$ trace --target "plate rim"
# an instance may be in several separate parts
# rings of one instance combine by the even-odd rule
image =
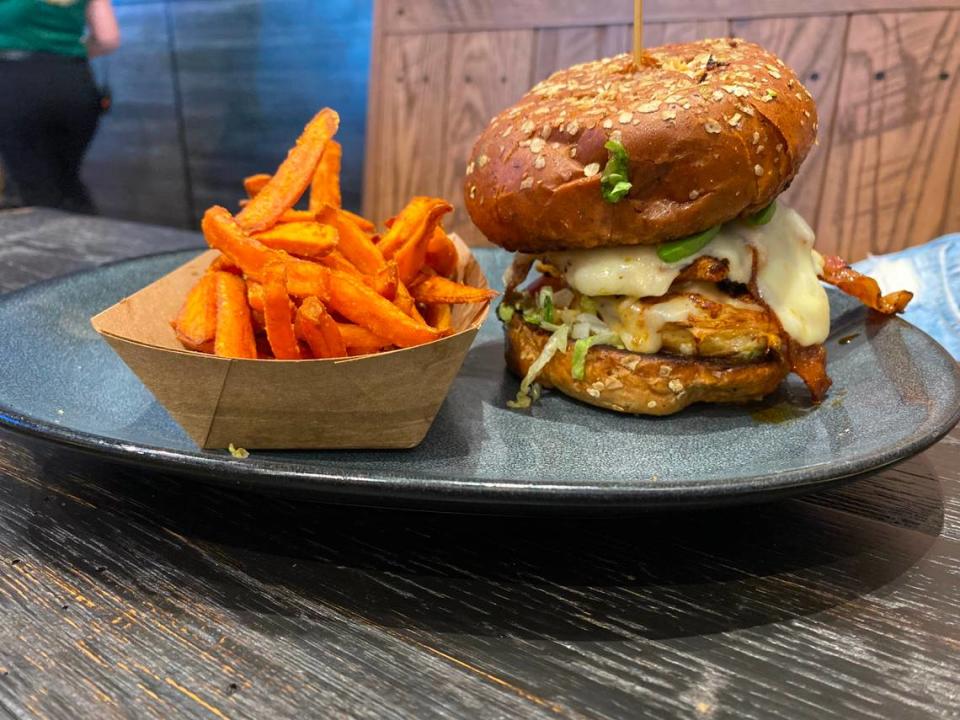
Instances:
[[[0,429],[112,460],[168,472],[175,471],[201,477],[220,484],[242,483],[264,491],[301,491],[318,497],[378,499],[392,505],[402,501],[448,504],[603,507],[677,506],[738,501],[761,500],[775,494],[794,494],[881,470],[925,450],[945,437],[960,420],[960,402],[951,413],[944,413],[926,435],[913,433],[898,443],[868,457],[828,464],[832,471],[811,477],[826,462],[774,474],[764,473],[729,478],[737,482],[699,481],[629,484],[623,482],[603,483],[526,482],[507,479],[472,479],[400,474],[390,476],[323,472],[302,463],[299,468],[292,450],[290,460],[262,460],[256,464],[211,450],[182,451],[143,443],[134,443],[82,431],[24,415],[0,400]],[[203,245],[196,248],[185,248],[113,260],[36,282],[0,295],[1,304],[77,277],[119,265],[203,251]],[[951,376],[960,396],[960,365],[933,337],[900,317],[892,316],[886,322],[898,322],[920,335],[952,370]]]

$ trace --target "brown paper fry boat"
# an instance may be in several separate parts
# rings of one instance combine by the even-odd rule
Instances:
[[[93,326],[200,448],[225,448],[230,444],[249,449],[370,449],[415,447],[425,436],[489,309],[489,302],[454,306],[453,319],[454,334],[422,346],[345,359],[283,361],[227,359],[183,349],[170,326],[186,294],[218,253],[208,251],[92,318]],[[467,247],[454,237],[460,258],[457,280],[487,288],[486,278]]]

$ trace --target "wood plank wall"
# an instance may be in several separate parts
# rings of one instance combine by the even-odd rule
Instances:
[[[818,231],[818,248],[856,259],[919,244],[960,226],[960,0],[810,0],[800,3],[783,0],[647,0],[645,36],[650,45],[730,34],[759,42],[782,56],[817,98],[821,118],[819,142],[786,197]],[[515,0],[378,0],[375,6],[364,203],[365,213],[379,220],[394,214],[412,194],[441,194],[459,205],[449,226],[475,245],[484,243],[461,208],[461,183],[470,146],[489,118],[518,99],[534,83],[566,65],[629,50],[632,4],[626,0]]]

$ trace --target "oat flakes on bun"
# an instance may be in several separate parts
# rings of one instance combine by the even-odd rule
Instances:
[[[817,138],[817,110],[811,95],[782,60],[755,44],[740,39],[722,38],[648,49],[639,67],[630,54],[589,62],[556,72],[491,121],[474,145],[464,183],[465,204],[475,225],[494,243],[517,254],[505,280],[506,292],[498,313],[505,328],[507,365],[523,379],[515,406],[528,406],[543,385],[590,404],[622,412],[665,416],[696,402],[743,402],[757,400],[772,392],[791,370],[799,375],[819,402],[829,388],[824,343],[829,333],[829,304],[821,280],[833,284],[882,313],[901,312],[912,296],[904,291],[882,295],[875,281],[854,271],[841,258],[820,256],[813,248],[814,234],[802,217],[775,198],[788,187]],[[524,286],[532,268],[538,275]]]

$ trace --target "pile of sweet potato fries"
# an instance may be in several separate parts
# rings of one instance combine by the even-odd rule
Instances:
[[[332,358],[373,353],[388,349],[410,347],[436,340],[453,332],[451,304],[485,302],[497,293],[456,282],[458,251],[441,226],[442,217],[453,209],[444,199],[415,196],[378,237],[374,223],[341,208],[340,179],[341,146],[333,139],[340,121],[336,112],[325,108],[313,118],[274,174],[247,177],[243,184],[249,197],[235,216],[223,207],[213,206],[203,216],[202,229],[207,243],[221,253],[189,293],[173,325],[180,342],[188,349],[234,358],[289,359]],[[292,209],[310,186],[308,210]]]

